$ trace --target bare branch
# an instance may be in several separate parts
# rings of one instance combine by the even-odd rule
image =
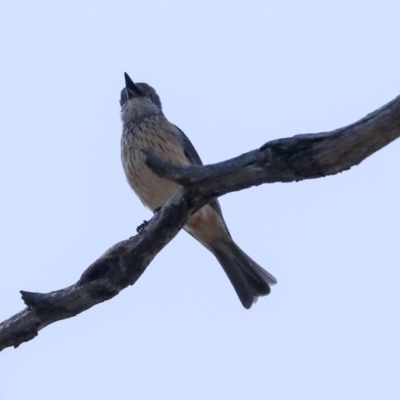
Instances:
[[[71,286],[60,290],[44,294],[21,291],[22,296],[27,308],[0,324],[0,351],[9,346],[17,347],[22,343],[35,337],[40,329],[56,321],[72,317],[97,304],[112,298],[125,288],[135,283],[155,256],[180,230],[190,214],[207,202],[205,198],[198,201],[194,192],[183,188],[162,208],[146,226],[141,233],[127,240],[117,243],[109,249],[98,259],[84,271],[78,282]]]
[[[391,102],[352,125],[326,133],[299,135],[290,138],[275,140],[267,143],[260,148],[227,161],[202,167],[197,166],[179,167],[170,164],[150,153],[146,153],[148,165],[160,176],[176,181],[184,187],[161,209],[140,234],[114,245],[88,268],[74,285],[63,289],[45,294],[20,291],[27,308],[0,324],[0,351],[7,347],[19,345],[34,338],[40,329],[56,321],[72,317],[97,304],[112,298],[129,285],[133,285],[145,270],[157,253],[177,234],[191,214],[215,197],[234,191],[265,183],[297,181],[331,175],[349,169],[400,136],[400,96]]]
[[[150,152],[146,151],[147,163],[159,176],[175,181],[184,186],[194,186],[198,189],[203,188],[218,196],[234,191],[265,183],[289,182],[322,177],[345,171],[356,165],[400,136],[400,96],[384,106],[353,124],[330,132],[297,135],[293,137],[271,141],[263,145],[260,149],[254,150],[227,161],[205,166],[188,166],[184,168],[170,164]]]

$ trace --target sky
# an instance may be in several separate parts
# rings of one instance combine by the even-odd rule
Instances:
[[[75,283],[84,269],[112,245],[135,234],[137,225],[152,216],[131,191],[123,174],[120,158],[121,128],[119,98],[126,70],[134,81],[151,83],[160,95],[167,118],[188,135],[206,164],[226,160],[258,147],[271,140],[306,133],[328,131],[354,122],[400,95],[399,1],[321,1],[211,0],[61,1],[2,1],[0,5],[0,110],[0,321],[23,309],[19,290],[49,292]],[[400,399],[399,241],[400,233],[399,203],[400,140],[371,156],[360,165],[336,176],[297,183],[265,185],[226,195],[220,199],[227,224],[236,242],[253,258],[279,279],[270,296],[260,299],[251,310],[244,310],[216,258],[183,231],[157,256],[137,283],[111,300],[70,319],[48,326],[33,340],[15,349],[5,349],[0,356],[0,400],[42,400],[131,398],[184,400],[261,398],[279,400]]]

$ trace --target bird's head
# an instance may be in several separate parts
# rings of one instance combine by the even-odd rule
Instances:
[[[136,118],[147,115],[158,114],[162,114],[162,106],[160,98],[154,89],[149,85],[145,83],[134,83],[126,72],[125,74],[125,87],[122,89],[120,101],[122,117],[125,121],[125,117]]]

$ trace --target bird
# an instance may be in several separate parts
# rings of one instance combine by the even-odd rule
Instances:
[[[198,153],[184,132],[166,118],[163,112],[161,100],[155,89],[146,83],[134,83],[125,71],[125,85],[121,92],[120,100],[122,125],[121,152],[122,164],[128,183],[144,205],[154,212],[160,209],[179,189],[179,185],[172,181],[157,176],[146,164],[146,156],[143,150],[149,150],[159,157],[175,165],[183,166],[192,165],[203,165]],[[276,278],[264,269],[246,254],[234,241],[226,225],[218,200],[215,199],[190,216],[183,228],[215,256],[224,270],[245,309],[250,309],[258,298],[270,294],[271,286],[277,283]]]

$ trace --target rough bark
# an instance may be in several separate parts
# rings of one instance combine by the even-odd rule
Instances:
[[[84,271],[79,280],[72,286],[46,294],[21,291],[22,298],[27,307],[23,310],[0,324],[0,351],[7,347],[17,347],[22,343],[30,340],[36,336],[39,330],[56,321],[72,317],[97,304],[112,298],[125,288],[136,282],[155,256],[180,230],[189,216],[213,198],[231,192],[266,183],[299,181],[305,179],[317,178],[335,174],[349,169],[362,161],[400,136],[400,96],[386,105],[355,123],[331,132],[297,135],[293,137],[271,141],[259,148],[227,161],[207,166],[176,167],[147,152],[147,164],[160,176],[176,181],[183,186],[180,190],[152,219],[140,234],[114,245]]]

